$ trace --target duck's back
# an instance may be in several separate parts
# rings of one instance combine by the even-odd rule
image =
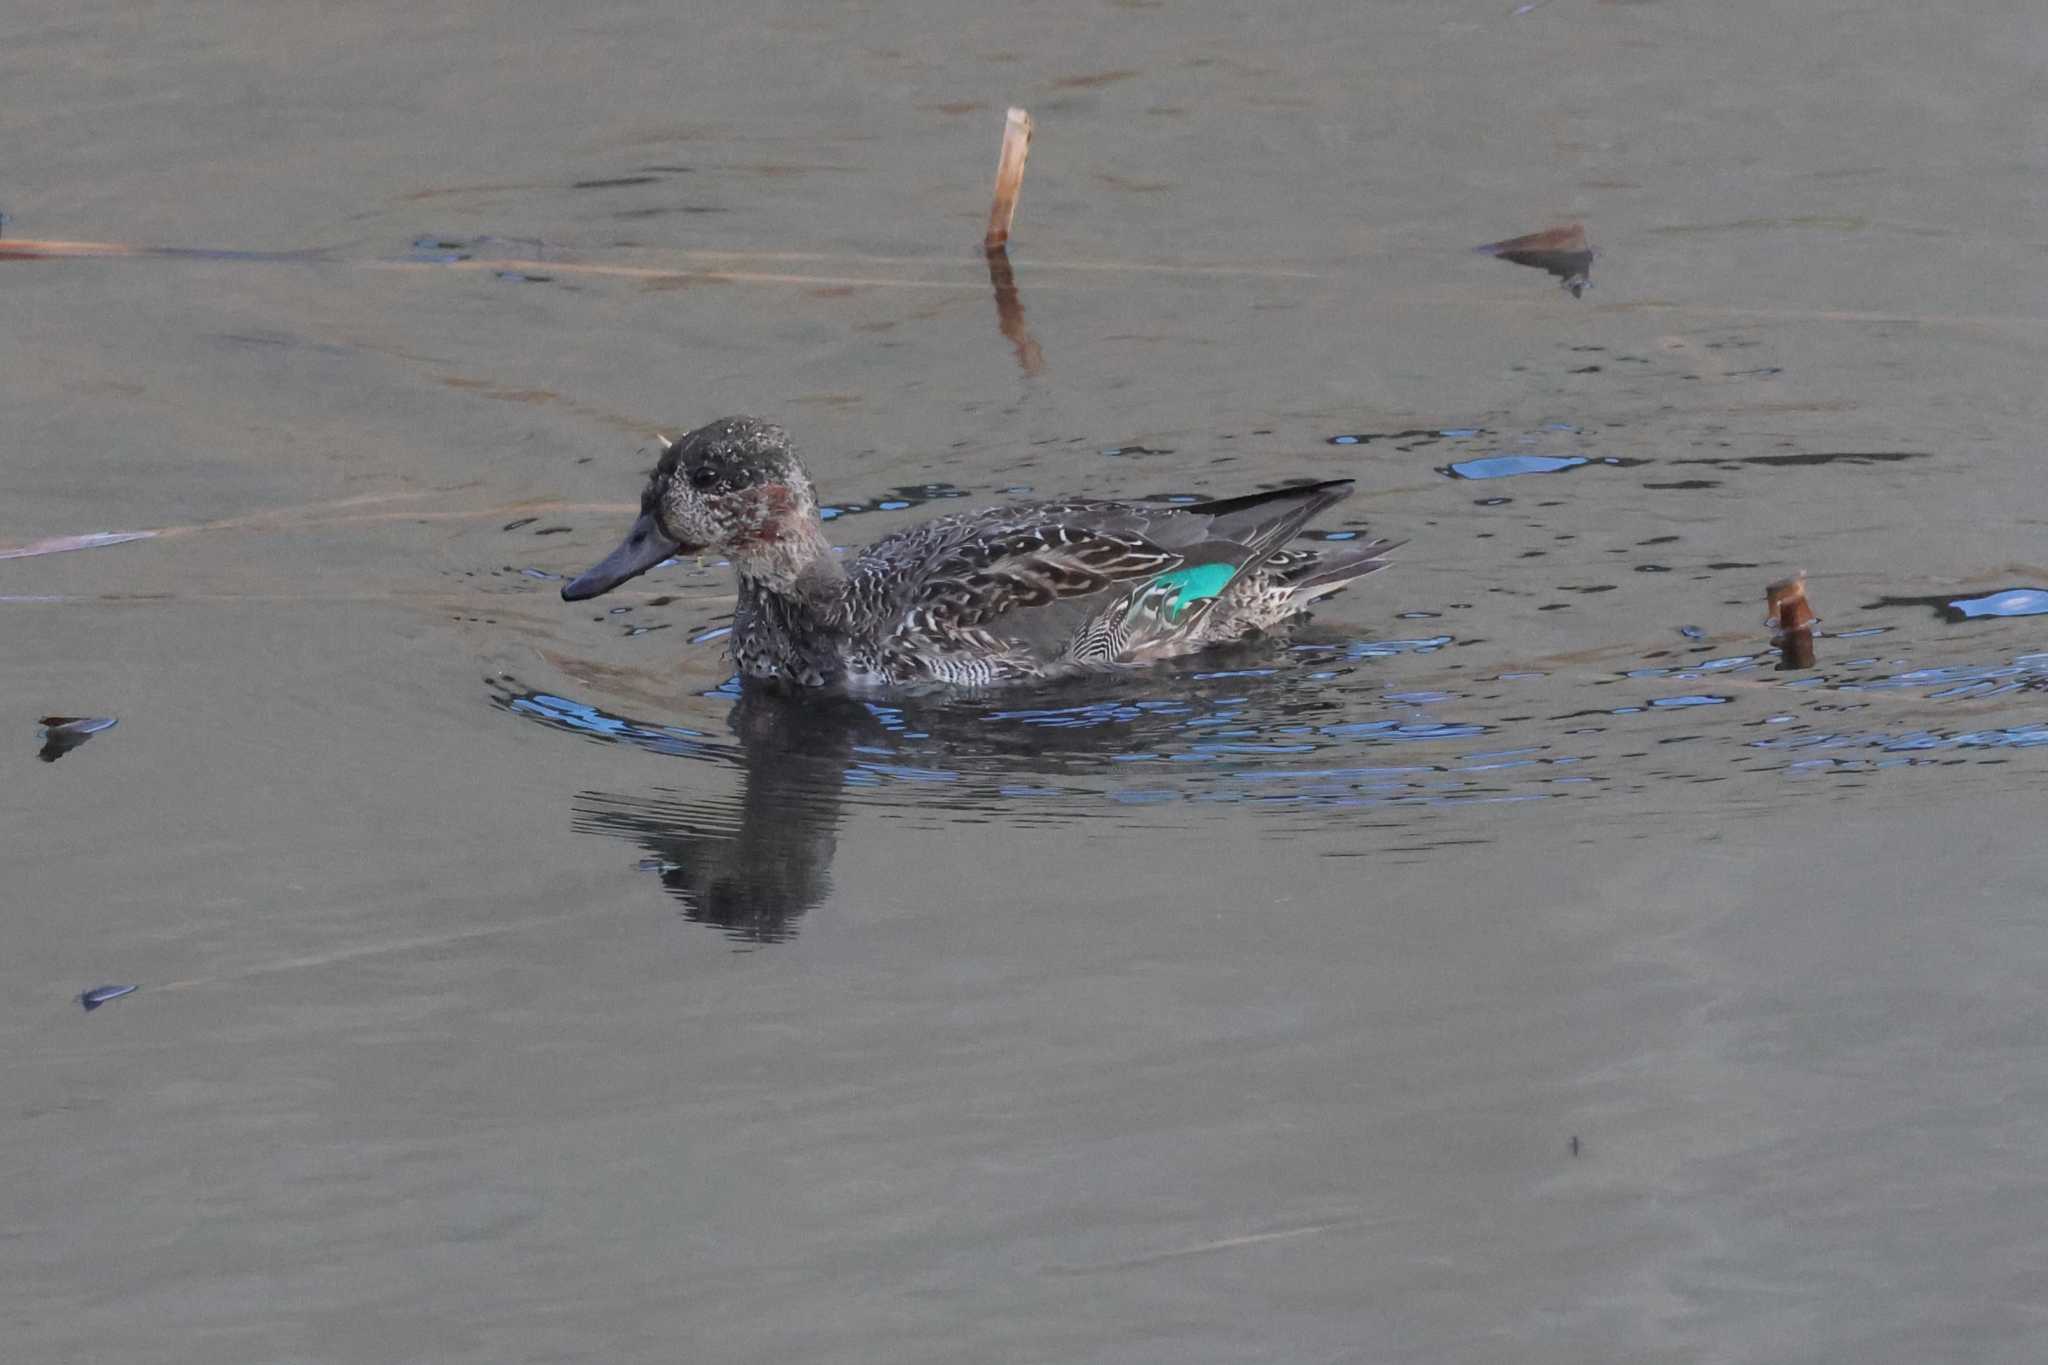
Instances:
[[[1145,504],[1105,500],[1070,500],[1011,504],[936,518],[885,538],[861,552],[849,567],[848,606],[855,639],[865,646],[863,665],[893,681],[989,683],[1169,657],[1269,627],[1299,611],[1291,584],[1321,570],[1320,595],[1382,565],[1380,541],[1345,552],[1342,565],[1309,551],[1275,554],[1310,516],[1349,493],[1348,480],[1195,504]]]

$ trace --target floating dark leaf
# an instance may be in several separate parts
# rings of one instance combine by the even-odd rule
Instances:
[[[42,736],[44,743],[38,755],[43,762],[51,762],[83,744],[94,735],[109,729],[118,723],[113,717],[79,717],[45,716],[37,723],[43,727]]]
[[[1590,284],[1590,269],[1595,253],[1588,243],[1583,225],[1574,223],[1475,247],[1478,253],[1496,257],[1516,264],[1544,270],[1558,278],[1563,288],[1578,298]]]

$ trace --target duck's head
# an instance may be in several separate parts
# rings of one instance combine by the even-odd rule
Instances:
[[[730,417],[704,425],[667,446],[643,491],[640,515],[622,543],[609,556],[561,588],[563,599],[575,602],[600,595],[676,555],[715,549],[727,554],[744,571],[751,563],[787,560],[819,538],[818,511],[812,484],[782,427],[750,417]]]

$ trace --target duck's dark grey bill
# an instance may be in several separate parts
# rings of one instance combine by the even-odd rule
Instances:
[[[562,587],[561,596],[566,601],[580,601],[598,596],[643,573],[686,548],[662,533],[651,513],[639,517],[622,543],[599,563]]]

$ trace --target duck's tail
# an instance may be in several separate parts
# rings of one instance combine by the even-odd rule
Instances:
[[[1354,489],[1354,480],[1338,479],[1297,485],[1187,506],[1187,512],[1212,516],[1213,534],[1236,541],[1241,547],[1225,581],[1213,594],[1220,598],[1242,580],[1269,572],[1297,555],[1280,550],[1315,515],[1348,497]],[[1305,566],[1318,558],[1312,554],[1301,554]]]
[[[1217,529],[1247,542],[1288,522],[1297,528],[1317,513],[1351,495],[1356,481],[1347,478],[1292,485],[1234,497],[1184,505],[1180,510],[1214,517]]]
[[[1289,603],[1295,611],[1306,609],[1311,603],[1336,592],[1362,577],[1388,567],[1390,553],[1405,543],[1384,539],[1376,539],[1337,548],[1320,547],[1312,552],[1299,550],[1288,552],[1288,562],[1277,566],[1282,581],[1289,590]]]

